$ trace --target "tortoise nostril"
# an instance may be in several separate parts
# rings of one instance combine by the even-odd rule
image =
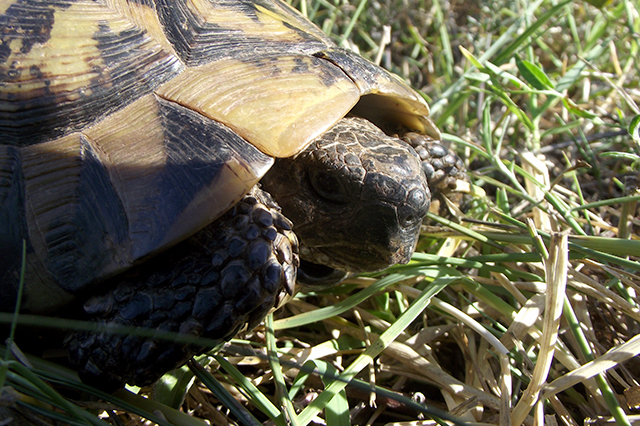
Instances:
[[[401,219],[401,226],[404,228],[409,228],[414,226],[416,222],[416,216],[411,214],[410,214]]]

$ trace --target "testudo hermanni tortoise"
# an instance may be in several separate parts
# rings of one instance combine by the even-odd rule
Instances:
[[[410,260],[431,197],[424,171],[459,165],[431,141],[440,137],[423,99],[398,78],[349,51],[336,47],[326,35],[286,4],[270,0],[4,0],[0,9],[0,307],[4,311],[14,310],[21,273],[23,240],[27,243],[22,311],[54,314],[77,297],[85,298],[84,311],[103,327],[97,331],[73,334],[66,343],[83,380],[111,389],[126,382],[147,385],[203,348],[148,338],[107,333],[107,324],[114,323],[226,340],[244,326],[254,326],[293,289],[297,270],[310,282],[338,279],[347,271],[371,271]],[[312,266],[299,268],[300,259]]]

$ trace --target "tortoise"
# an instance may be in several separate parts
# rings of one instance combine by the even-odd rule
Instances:
[[[274,0],[13,0],[2,3],[0,22],[0,310],[14,310],[21,273],[23,240],[26,250],[22,311],[55,314],[81,299],[86,314],[101,325],[96,331],[73,333],[67,340],[70,357],[84,381],[112,390],[127,383],[145,386],[205,348],[133,335],[108,334],[109,323],[132,325],[226,341],[245,326],[252,327],[294,291],[296,278],[312,285],[340,281],[347,273],[378,270],[410,259],[432,196],[427,181],[443,170],[451,177],[461,165],[436,142],[441,138],[424,100],[401,79],[347,50],[338,47],[322,32],[286,3]]]

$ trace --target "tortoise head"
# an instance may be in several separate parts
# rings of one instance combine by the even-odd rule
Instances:
[[[301,243],[301,256],[303,260],[339,270],[353,272],[376,271],[393,264],[408,262],[416,246],[422,221],[430,206],[430,192],[417,155],[408,144],[387,135],[364,119],[346,117],[294,158],[278,160],[262,181],[263,187],[273,195],[287,217],[293,221],[294,229]]]

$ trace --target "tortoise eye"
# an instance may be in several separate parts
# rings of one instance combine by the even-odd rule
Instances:
[[[340,178],[335,174],[324,171],[310,172],[311,186],[318,196],[330,201],[340,203],[347,203],[349,198],[346,190]]]

